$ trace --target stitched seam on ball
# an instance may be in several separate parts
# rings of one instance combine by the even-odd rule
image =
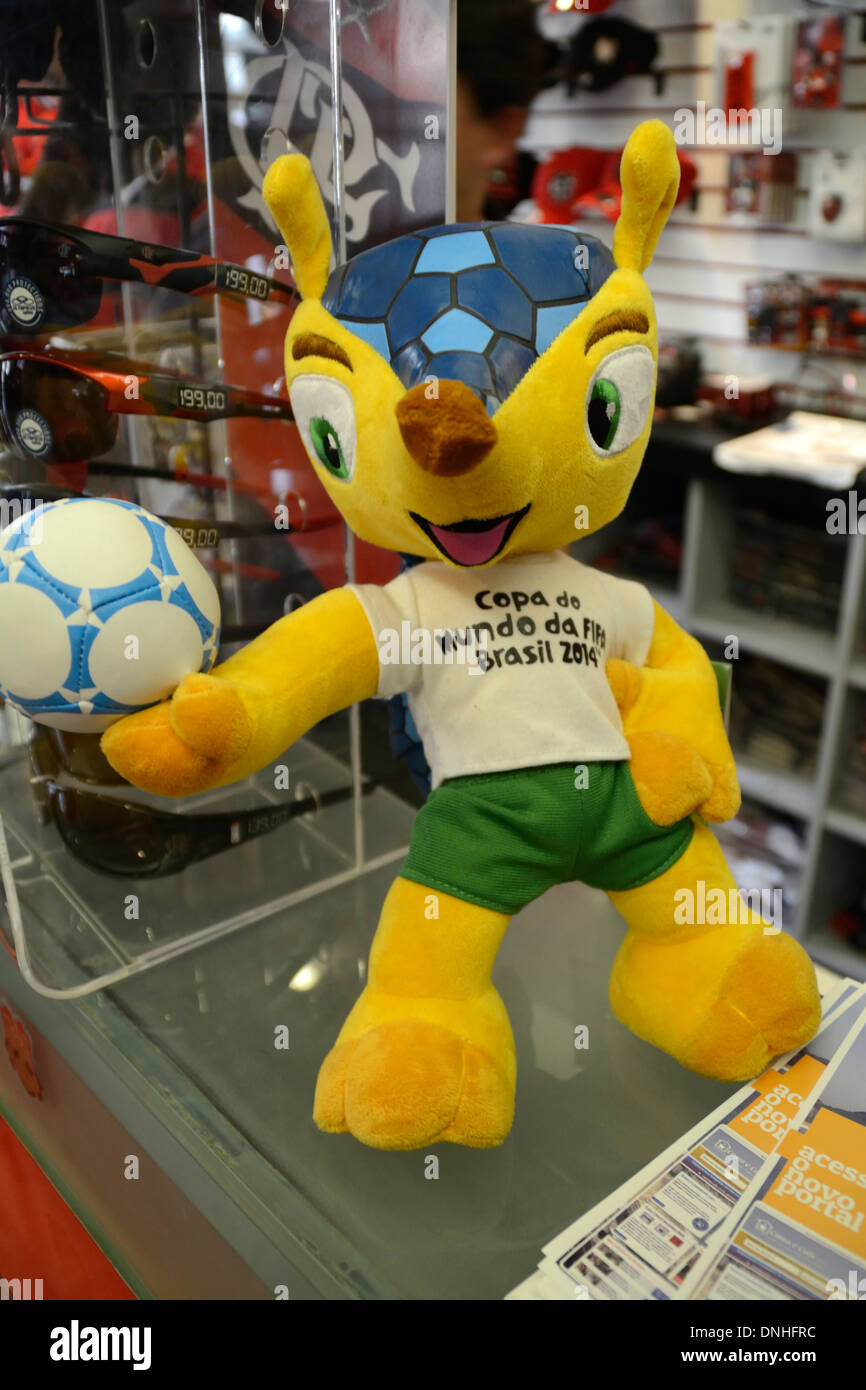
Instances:
[[[27,566],[26,559],[22,562],[25,568],[30,568],[30,572],[36,576],[43,585],[64,599],[66,603],[74,602],[66,592],[60,587],[59,583],[43,570],[37,571]],[[80,688],[82,671],[78,670],[78,684]],[[24,585],[24,587],[36,589],[36,585]],[[81,654],[79,654],[79,669],[81,660]],[[64,617],[64,626],[68,625]]]
[[[78,607],[78,600],[72,600],[60,585],[58,581],[48,574],[44,569],[37,571],[31,567],[30,572],[36,576],[42,584],[68,603],[73,603]],[[85,659],[84,643],[83,639],[80,645],[77,666],[77,684],[80,693],[84,669]],[[132,709],[132,706],[122,705],[106,696],[112,705],[117,708]],[[130,591],[137,595],[151,587],[149,583],[145,582],[142,589]],[[35,588],[35,585],[25,585],[24,587]],[[23,563],[26,568],[27,563],[25,558]],[[64,625],[67,626],[67,621],[64,617]],[[151,583],[155,582],[151,575]]]

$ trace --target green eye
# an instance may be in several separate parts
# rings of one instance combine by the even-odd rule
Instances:
[[[353,397],[347,386],[331,377],[311,372],[297,376],[288,389],[294,417],[308,457],[315,466],[325,469],[332,480],[348,484],[352,479],[356,458],[357,432]]]
[[[600,377],[594,383],[587,411],[587,424],[589,432],[596,446],[602,450],[608,450],[612,447],[619,424],[621,412],[621,399],[619,391],[613,381]]]
[[[608,458],[621,454],[635,444],[647,429],[653,405],[655,377],[655,360],[651,351],[643,345],[635,344],[612,352],[600,362],[586,388],[584,419],[586,434],[585,442],[599,457]]]
[[[309,425],[310,436],[317,456],[322,464],[337,477],[347,478],[349,473],[337,431],[325,417],[311,418]]]

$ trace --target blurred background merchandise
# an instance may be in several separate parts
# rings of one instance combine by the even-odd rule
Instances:
[[[524,171],[512,218],[581,225],[609,242],[620,199],[617,154],[635,120],[653,113],[670,124],[677,138],[682,170],[681,192],[648,275],[661,338],[656,420],[643,468],[623,516],[575,552],[596,564],[641,579],[713,655],[732,665],[731,731],[748,806],[733,825],[720,830],[748,877],[766,855],[786,878],[786,917],[819,960],[866,977],[862,930],[839,931],[839,913],[849,925],[866,888],[866,808],[863,707],[866,684],[866,543],[857,526],[866,458],[852,452],[847,470],[797,458],[785,476],[783,435],[772,471],[750,454],[749,433],[802,410],[821,416],[866,420],[866,30],[854,4],[815,6],[801,16],[773,3],[693,6],[630,0],[597,8],[543,1],[536,6],[537,29],[556,49],[518,145]],[[831,533],[826,518],[851,489],[853,530]],[[714,453],[737,440],[737,473],[721,472]],[[757,113],[745,129],[724,114],[741,109]]]

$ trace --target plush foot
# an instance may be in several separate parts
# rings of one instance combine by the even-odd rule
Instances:
[[[804,949],[789,935],[764,933],[760,927],[729,927],[697,934],[693,939],[659,942],[630,931],[614,963],[610,984],[611,1003],[616,1017],[640,1037],[666,1051],[691,1070],[722,1081],[745,1081],[759,1074],[775,1056],[806,1043],[819,1026],[821,1010],[814,969]]]
[[[366,1145],[387,1150],[407,1150],[444,1141],[482,1148],[501,1144],[512,1125],[516,1070],[513,1040],[505,1009],[492,987],[480,999],[464,1000],[408,999],[365,990],[319,1072],[313,1113],[316,1124],[328,1133],[349,1132]]]

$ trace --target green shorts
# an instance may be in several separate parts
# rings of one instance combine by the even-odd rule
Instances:
[[[514,914],[555,884],[575,880],[609,891],[624,891],[651,881],[679,859],[691,840],[695,824],[690,816],[666,828],[651,822],[637,797],[627,760],[585,764],[585,776],[571,763],[449,779],[436,788],[418,813],[402,877],[502,913]]]

